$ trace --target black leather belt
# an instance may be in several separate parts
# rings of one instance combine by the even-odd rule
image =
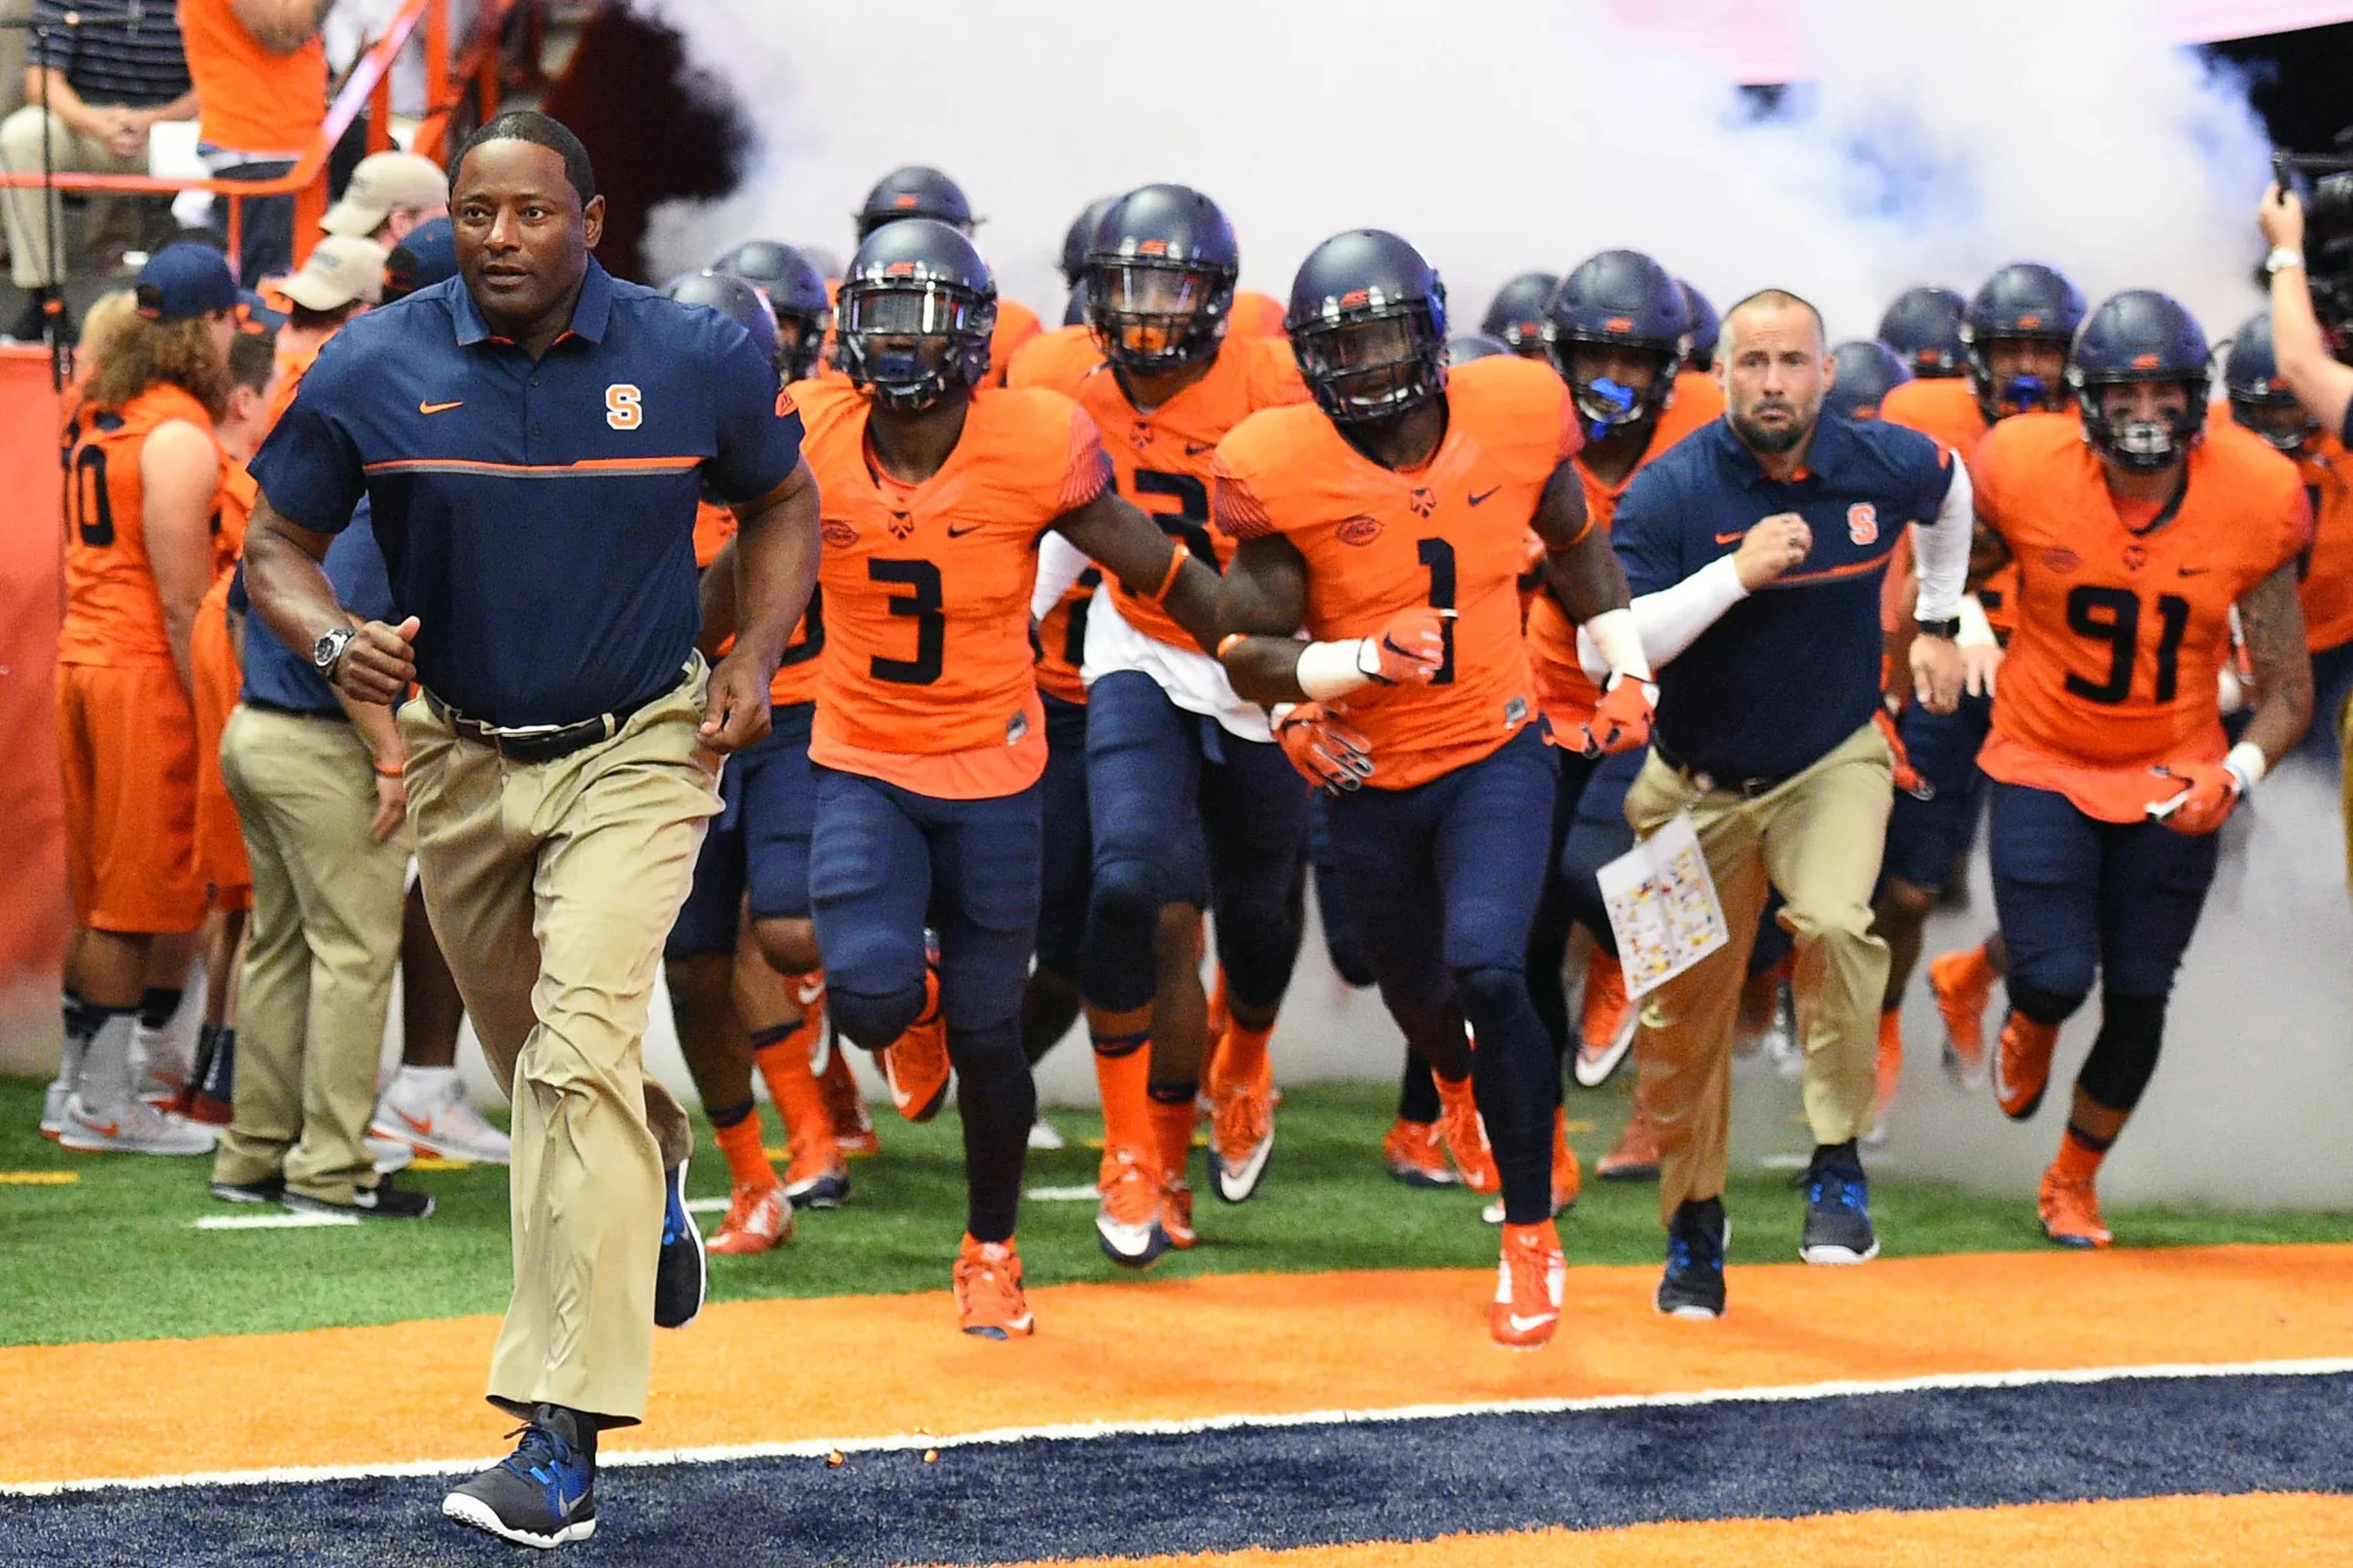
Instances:
[[[263,698],[248,696],[241,699],[242,706],[260,712],[280,715],[338,722],[348,724],[350,720],[348,714],[339,708],[323,710],[305,709],[273,702]]]
[[[1695,768],[1675,757],[1654,732],[1653,749],[1661,760],[1702,792],[1723,791],[1753,799],[1780,786],[1797,775],[1754,776],[1743,778],[1722,778]]]
[[[564,725],[501,727],[465,715],[428,690],[423,693],[430,711],[461,739],[490,747],[509,759],[529,764],[548,763],[614,738],[636,713],[675,691],[687,678],[685,673],[669,686],[611,712]]]

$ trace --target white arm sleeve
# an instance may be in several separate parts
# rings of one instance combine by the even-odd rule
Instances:
[[[1040,543],[1037,574],[1031,604],[1033,620],[1042,620],[1075,583],[1092,563],[1086,555],[1058,533],[1049,532]]]
[[[1654,670],[1671,661],[1748,592],[1739,579],[1734,556],[1725,555],[1671,587],[1634,598],[1630,607],[1644,653]],[[1578,634],[1579,660],[1587,675],[1599,683],[1608,677],[1610,666],[1589,632],[1581,627]]]
[[[1934,525],[1914,525],[1914,541],[1919,583],[1915,615],[1922,620],[1940,620],[1956,616],[1966,588],[1974,527],[1973,491],[1966,467],[1956,455],[1951,462],[1952,475]]]

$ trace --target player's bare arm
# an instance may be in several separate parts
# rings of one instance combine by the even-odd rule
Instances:
[[[1114,576],[1128,592],[1157,603],[1204,650],[1213,651],[1217,637],[1218,575],[1208,565],[1191,559],[1139,508],[1106,489],[1089,503],[1058,517],[1051,527]]]
[[[2305,215],[2300,198],[2275,185],[2267,188],[2258,212],[2259,225],[2275,254],[2292,251],[2300,261],[2270,268],[2273,349],[2280,377],[2313,418],[2329,431],[2340,431],[2353,404],[2353,367],[2338,363],[2330,352],[2311,298],[2308,268],[2300,261],[2305,234]]]
[[[1968,581],[1970,593],[1978,592],[1986,580],[2011,563],[2013,556],[2007,541],[1993,525],[1982,513],[1977,520],[1972,538],[1972,548]]]
[[[289,648],[309,649],[327,631],[351,626],[357,633],[328,677],[338,692],[360,702],[386,706],[403,698],[415,676],[412,640],[419,626],[411,615],[397,627],[380,621],[362,621],[345,610],[337,601],[322,565],[333,536],[304,528],[278,512],[263,494],[257,501],[246,542],[244,565],[247,592],[255,610]]]
[[[702,628],[695,646],[706,658],[717,659],[719,650],[737,631],[736,544],[731,537],[702,573],[698,585]]]
[[[1564,461],[1553,471],[1529,523],[1546,547],[1545,572],[1547,590],[1574,623],[1584,623],[1609,611],[1628,608],[1631,597],[1623,567],[1603,531],[1593,526],[1573,461]]]
[[[763,739],[770,730],[769,687],[785,647],[806,609],[816,578],[819,544],[817,485],[805,460],[766,495],[734,507],[740,527],[720,561],[731,561],[738,627],[734,647],[711,674],[700,738],[706,747],[725,754]],[[705,602],[710,601],[708,578],[720,571],[717,561],[706,575]]]
[[[2236,602],[2240,623],[2254,672],[2257,695],[2255,712],[2243,735],[2243,742],[2262,748],[2267,764],[2277,764],[2304,734],[2311,723],[2314,687],[2306,642],[2305,622],[2297,581],[2297,564],[2293,559],[2281,565]]]
[[[1305,559],[1287,539],[1272,535],[1241,540],[1219,585],[1215,617],[1220,638],[1227,640],[1218,654],[1237,695],[1267,706],[1307,700],[1296,676],[1301,645],[1293,635],[1304,621],[1307,605],[1307,579]]]
[[[212,578],[210,525],[219,480],[219,455],[209,436],[184,421],[169,421],[158,428],[145,443],[140,460],[143,498],[142,522],[173,662],[184,688],[193,691],[191,641],[196,611]]]

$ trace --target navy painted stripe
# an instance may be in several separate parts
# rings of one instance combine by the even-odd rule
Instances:
[[[569,1560],[644,1564],[1000,1563],[1063,1556],[1178,1552],[1406,1539],[1547,1526],[1596,1528],[1660,1520],[1795,1516],[1879,1508],[1916,1510],[2186,1494],[2345,1490],[2353,1443],[2353,1376],[2157,1379],[1625,1410],[1542,1416],[1492,1416],[948,1448],[927,1466],[915,1452],[857,1455],[837,1469],[810,1459],[609,1469],[599,1479],[599,1534]],[[422,1564],[513,1562],[512,1550],[439,1518],[443,1481],[404,1479],[79,1494],[0,1502],[0,1562],[98,1560],[161,1564]]]

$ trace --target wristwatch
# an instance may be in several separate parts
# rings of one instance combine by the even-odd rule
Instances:
[[[2305,266],[2305,259],[2302,252],[2293,247],[2283,245],[2274,248],[2267,254],[2264,263],[2264,270],[2267,276],[2274,276],[2282,270],[2289,268],[2301,268]]]
[[[1923,618],[1914,619],[1918,635],[1948,639],[1956,639],[1961,629],[1961,622],[1957,616],[1937,619]]]
[[[352,629],[346,626],[333,629],[321,636],[314,645],[312,656],[314,667],[322,678],[333,683],[336,666],[356,635]]]

